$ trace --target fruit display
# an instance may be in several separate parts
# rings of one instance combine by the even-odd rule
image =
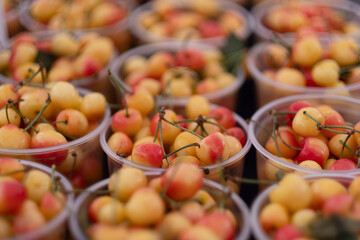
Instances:
[[[275,180],[279,179],[284,175],[294,172],[300,174],[320,173],[322,174],[330,172],[346,175],[351,174],[359,174],[359,159],[358,123],[360,120],[360,101],[355,99],[341,96],[311,95],[297,95],[280,99],[272,102],[259,109],[252,117],[249,126],[249,137],[253,145],[257,151],[257,173],[258,179],[271,180]]]
[[[254,31],[259,38],[269,40],[274,37],[274,33],[284,39],[291,41],[294,39],[295,32],[302,29],[308,29],[318,32],[322,37],[327,38],[338,35],[350,35],[354,36],[359,34],[360,20],[360,5],[354,1],[340,0],[342,1],[332,0],[318,0],[314,1],[308,0],[294,1],[266,0],[254,6],[251,11],[255,20],[255,29]]]
[[[65,82],[58,82],[51,85],[20,85],[16,87],[9,84],[0,85],[0,156],[12,157],[34,161],[48,166],[55,165],[57,170],[67,176],[76,188],[82,188],[97,181],[101,180],[103,175],[102,168],[103,155],[99,141],[100,132],[104,130],[110,117],[110,110],[106,105],[106,100],[102,94],[75,88],[72,84]]]
[[[250,51],[247,60],[247,65],[251,74],[255,81],[257,94],[258,105],[261,106],[272,100],[286,96],[297,94],[311,93],[345,95],[360,99],[359,69],[360,62],[359,57],[359,46],[357,42],[354,38],[346,37],[342,37],[325,40],[320,38],[316,32],[309,30],[297,32],[296,41],[290,45],[286,43],[281,39],[277,39],[275,43],[260,43],[254,46]]]
[[[73,205],[74,198],[73,189],[69,181],[63,176],[53,169],[36,163],[1,156],[0,161],[0,222],[0,239],[64,239],[66,232],[66,223],[70,214],[69,208]]]
[[[71,216],[69,223],[72,236],[76,239],[159,239],[235,239],[244,240],[249,238],[250,230],[248,211],[246,205],[238,196],[219,184],[203,178],[203,172],[191,163],[181,163],[171,167],[162,175],[155,172],[148,172],[144,173],[138,169],[127,167],[121,169],[112,174],[110,178],[88,188],[88,192],[81,194],[77,199],[74,205],[75,214]]]
[[[223,44],[226,36],[232,33],[243,39],[247,39],[251,32],[253,27],[253,20],[249,13],[239,5],[233,2],[226,0],[186,0],[182,1],[170,0],[155,0],[137,7],[132,13],[129,21],[130,29],[137,38],[143,43],[148,43],[170,41],[179,41],[188,40],[208,43],[212,45],[219,46]]]
[[[68,32],[63,31],[54,33],[38,33],[24,32],[14,37],[10,48],[0,50],[0,81],[6,83],[16,83],[24,81],[34,73],[38,71],[41,64],[43,67],[43,73],[47,83],[63,81],[73,83],[74,85],[103,93],[110,100],[114,99],[115,92],[107,77],[107,68],[109,68],[110,62],[118,55],[110,38],[101,36],[96,33],[88,33],[77,36]],[[43,80],[41,74],[39,74],[30,80],[30,83],[40,84]]]
[[[279,240],[284,239],[290,240],[295,239],[359,239],[360,204],[359,200],[360,186],[360,177],[350,176],[352,175],[328,174],[308,175],[304,177],[292,173],[285,176],[279,183],[268,188],[257,197],[252,206],[251,213],[251,227],[255,238],[260,240],[271,239]]]
[[[212,102],[229,108],[235,111],[236,103],[236,96],[245,79],[244,72],[238,64],[231,69],[226,66],[226,59],[220,51],[210,45],[195,43],[165,42],[163,43],[154,43],[134,48],[121,55],[114,60],[111,66],[111,71],[120,84],[130,91],[139,87],[144,87],[151,91],[153,95],[157,95],[157,100],[162,101],[162,100],[186,103],[190,95],[200,94]],[[121,97],[118,91],[118,103]]]
[[[26,9],[20,17],[20,21],[29,31],[62,30],[70,30],[76,32],[96,32],[103,36],[111,38],[119,51],[122,52],[129,48],[131,43],[131,37],[127,26],[128,16],[132,6],[131,1],[100,0],[88,1],[78,1],[56,0],[52,1],[44,0],[32,0],[28,1],[25,1],[22,7]]]
[[[108,158],[110,174],[122,166],[130,166],[147,171],[164,171],[168,167],[181,161],[190,162],[202,168],[207,178],[219,181],[221,167],[225,169],[225,175],[234,176],[241,176],[243,167],[244,157],[250,148],[250,142],[247,135],[247,123],[239,116],[225,107],[211,105],[204,97],[197,95],[191,97],[186,105],[172,105],[158,103],[161,110],[156,111],[144,108],[143,102],[150,102],[151,97],[144,98],[150,95],[146,90],[141,89],[126,98],[128,109],[122,109],[114,114],[107,130],[102,133],[100,137],[101,145]]]

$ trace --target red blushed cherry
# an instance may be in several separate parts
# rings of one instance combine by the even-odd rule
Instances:
[[[288,108],[287,111],[292,112],[296,112],[302,108],[307,107],[311,107],[311,104],[308,102],[304,100],[294,101]],[[292,126],[292,121],[295,115],[296,114],[287,114],[286,117],[287,122],[290,127]]]
[[[233,221],[230,217],[230,216],[223,212],[216,212],[208,214],[207,214],[198,221],[197,224],[207,227],[213,231],[219,236],[222,238],[220,239],[229,240],[234,239],[236,232],[236,227],[233,222]]]
[[[356,164],[353,160],[349,159],[338,159],[330,166],[329,170],[346,170],[355,169],[357,168]]]
[[[25,186],[24,188],[23,184],[15,180],[10,179],[6,179],[0,182],[0,214],[8,214],[15,213],[20,207],[25,200],[27,196]]]
[[[230,128],[235,127],[236,123],[234,116],[232,111],[225,107],[220,106],[211,110],[209,114],[207,115],[210,117],[215,117],[215,120],[222,126],[227,129],[228,128]]]
[[[180,50],[176,53],[175,60],[177,66],[185,66],[196,71],[200,70],[204,67],[205,63],[204,57],[200,51],[195,49],[183,49],[185,50]]]
[[[233,127],[228,129],[227,130],[228,134],[229,133],[240,141],[241,145],[244,146],[246,142],[246,136],[244,131],[239,127]]]
[[[295,157],[299,152],[299,150],[292,148],[288,147],[287,145],[297,148],[299,148],[299,145],[297,139],[295,135],[291,130],[290,128],[285,126],[286,127],[280,127],[279,130],[278,134],[276,134],[276,143],[273,137],[269,138],[265,145],[265,149],[274,155],[278,155],[278,149],[279,151],[281,156],[285,158],[289,158],[291,159]]]
[[[74,172],[70,174],[67,174],[67,178],[68,178],[71,184],[74,189],[84,189],[85,187],[85,182],[82,176],[77,172]]]
[[[177,121],[180,121],[185,120],[185,117],[182,115],[178,114],[177,117]],[[184,128],[187,128],[186,122],[181,122],[183,123],[179,123],[178,125]],[[180,130],[183,131],[185,130]]]
[[[290,224],[286,224],[278,229],[275,233],[274,236],[274,240],[295,240],[295,239],[304,237],[304,235],[299,229],[294,226]]]
[[[214,37],[223,36],[224,34],[224,32],[218,22],[210,20],[206,21],[203,21],[199,26],[199,30],[203,37],[206,38],[210,38]]]
[[[326,160],[328,159],[329,155],[329,150],[327,146],[323,141],[318,138],[314,137],[308,137],[303,139],[300,145],[301,150],[295,160],[296,162],[300,163],[306,160],[312,160],[316,162],[322,167],[323,167]]]
[[[163,162],[164,152],[162,148],[159,144],[153,143],[149,142],[151,143],[143,143],[136,145],[133,149],[131,157],[133,162],[149,166],[161,168]]]
[[[304,68],[303,70],[306,82],[306,86],[311,87],[320,87],[319,85],[315,83],[311,75],[311,73],[312,69],[308,68]]]
[[[141,127],[142,125],[142,116],[140,112],[136,109],[132,108],[128,108],[128,116],[126,116],[126,111],[127,110],[123,109],[115,113],[112,118],[111,124],[111,128],[113,132],[122,132],[130,136],[136,134]]]
[[[176,201],[183,201],[190,198],[194,196],[196,192],[200,190],[202,186],[203,182],[203,173],[198,167],[193,164],[189,163],[179,163],[169,168],[162,177],[161,185],[167,196]]]
[[[360,203],[356,200],[354,196],[348,193],[344,193],[342,194],[338,194],[331,197],[325,201],[322,207],[322,213],[326,216],[333,215],[352,216],[356,217],[358,221],[360,217]]]
[[[51,130],[44,130],[34,135],[31,139],[31,148],[44,148],[61,145],[67,143],[66,139],[63,135],[58,132]],[[58,165],[62,163],[66,158],[68,153],[68,149],[64,147],[63,149],[51,152],[46,153],[46,150],[44,150],[45,153],[34,154],[35,159],[40,162],[44,164],[52,166],[51,165],[53,164]]]

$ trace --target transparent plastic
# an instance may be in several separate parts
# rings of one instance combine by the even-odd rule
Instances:
[[[258,195],[254,201],[251,207],[251,214],[250,218],[251,226],[251,230],[254,237],[258,240],[268,240],[272,239],[264,232],[259,222],[259,216],[262,209],[264,207],[270,202],[269,195],[272,190],[277,187],[277,183],[272,185]],[[325,178],[330,178],[342,183],[346,188],[355,177],[356,176],[348,175],[336,174],[328,173],[323,174],[315,174],[303,176],[307,181],[312,182],[318,179]]]
[[[278,82],[268,77],[263,74],[264,66],[261,66],[261,61],[259,61],[261,55],[265,50],[270,43],[268,42],[263,42],[255,45],[249,52],[247,60],[247,66],[251,75],[255,82],[255,86],[257,99],[257,106],[260,107],[269,102],[273,100],[292,95],[299,94],[317,94],[340,95],[349,96],[355,98],[360,98],[360,83],[346,85],[345,87],[328,88],[324,87],[302,87],[294,86]]]
[[[285,6],[289,4],[289,1],[279,0],[265,0],[267,1],[262,1],[254,6],[251,10],[255,23],[254,32],[259,40],[269,40],[274,39],[274,35],[272,30],[265,26],[263,20],[267,13],[271,10]],[[343,15],[348,21],[352,21],[356,22],[360,25],[360,5],[356,1],[340,0],[318,0],[314,1],[308,0],[298,0],[293,3],[299,4],[300,3],[303,5],[318,5],[325,6],[343,13]],[[280,38],[286,41],[291,42],[295,41],[295,35],[292,31],[287,33],[276,33]],[[345,35],[343,34],[339,34],[319,33],[321,38],[332,38],[338,35]],[[348,34],[346,35],[353,36],[360,36],[360,31],[356,31],[355,33]],[[286,19],[283,20],[286,21]]]
[[[73,188],[69,181],[62,175],[55,171],[54,173],[54,177],[60,180],[61,185],[61,189],[66,195],[66,205],[62,211],[55,217],[49,221],[47,223],[44,227],[26,234],[18,235],[11,238],[5,238],[4,240],[18,239],[29,240],[36,240],[40,239],[44,240],[63,239],[67,239],[66,234],[67,224],[74,201],[74,197]],[[23,160],[19,160],[21,164],[29,168],[29,170],[34,169],[42,171],[49,175],[53,174],[52,173],[52,169],[46,166],[36,163],[28,161]]]
[[[130,161],[125,158],[119,156],[114,152],[110,148],[107,143],[108,138],[111,136],[112,132],[109,122],[107,129],[101,133],[100,138],[101,147],[107,156],[108,166],[109,170],[109,174],[111,174],[115,171],[124,166],[129,166],[134,167],[140,169],[144,171],[157,171],[164,172],[167,170],[163,168],[157,168],[144,165],[140,164]],[[222,162],[221,167],[227,175],[241,177],[243,172],[243,168],[246,154],[249,152],[251,146],[250,141],[248,135],[248,127],[246,121],[241,117],[234,112],[234,116],[238,127],[242,128],[246,136],[246,142],[241,151],[236,154],[230,158]],[[216,181],[220,181],[220,173],[219,164],[211,164],[213,165],[203,166],[201,168],[204,172],[206,178]],[[178,104],[172,107],[180,110],[175,112],[179,114],[179,111],[184,110],[184,105]],[[169,106],[165,104],[161,106]],[[215,105],[212,106],[214,109]]]
[[[132,88],[124,83],[124,74],[122,73],[122,69],[126,61],[132,56],[137,55],[148,56],[156,52],[161,51],[167,51],[174,52],[179,50],[183,48],[183,43],[179,42],[164,42],[158,43],[149,44],[132,49],[122,54],[113,61],[111,65],[110,69],[112,73],[116,78],[128,91]],[[239,67],[237,75],[234,82],[230,85],[217,91],[202,95],[206,98],[211,102],[215,104],[221,105],[227,107],[232,110],[235,110],[236,106],[236,97],[238,92],[240,88],[243,84],[245,80],[245,75],[243,69]],[[187,43],[187,47],[197,49],[204,50],[208,50],[215,49],[213,46],[205,44],[199,43]],[[188,97],[182,98],[175,98],[171,101],[175,102],[179,102],[182,104],[186,104]],[[170,101],[170,98],[159,95],[157,97],[157,101]],[[117,89],[117,102],[121,103],[121,95]]]
[[[134,10],[131,15],[129,21],[129,28],[131,31],[140,42],[142,44],[152,43],[156,42],[160,42],[179,41],[179,39],[171,37],[163,36],[156,34],[152,33],[145,28],[140,24],[140,18],[143,12],[151,10],[152,8],[153,1],[149,2],[141,5]],[[222,3],[221,4],[222,11],[228,11],[235,14],[242,19],[244,23],[243,27],[235,31],[235,35],[242,39],[246,40],[250,35],[254,27],[254,21],[251,15],[246,9],[242,7],[238,4],[228,0],[223,0],[218,2]],[[196,39],[190,39],[190,41],[204,43],[218,47],[224,44],[226,37],[224,36],[217,37]],[[174,1],[177,6],[182,7],[186,6],[186,1]]]
[[[92,186],[87,189],[88,191],[83,193],[77,197],[76,202],[75,200],[73,215],[72,213],[69,222],[69,227],[72,235],[74,239],[80,240],[84,240],[89,239],[85,233],[85,229],[89,226],[90,222],[88,219],[88,208],[92,200],[100,195],[91,194],[92,191],[107,189],[107,186],[109,182],[109,179],[105,179]],[[225,207],[230,209],[234,214],[239,225],[235,239],[240,240],[244,240],[249,239],[250,235],[250,222],[249,220],[250,216],[248,208],[244,201],[237,195],[231,191],[229,199],[225,202]],[[212,192],[217,191],[228,193],[229,189],[224,187],[221,185],[210,180],[204,179],[203,188],[205,190],[213,190],[208,192],[217,200],[221,194],[212,194]],[[150,179],[160,176],[160,172],[145,172],[145,175]]]
[[[116,49],[112,54],[111,58],[106,66],[104,66],[102,70],[88,77],[80,78],[75,79],[70,81],[70,83],[77,87],[84,88],[89,90],[98,92],[102,93],[106,97],[109,102],[115,102],[115,90],[113,86],[108,78],[108,69],[110,68],[112,61],[118,56],[118,52]],[[52,38],[55,34],[60,31],[42,31],[40,32],[33,32],[32,35],[38,40],[47,40]],[[2,74],[0,74],[0,83],[9,83],[15,85],[19,83],[10,77]],[[85,33],[78,32],[71,32],[75,38],[79,38]]]
[[[291,172],[295,172],[306,175],[307,174],[340,174],[344,176],[360,174],[360,169],[346,170],[323,170],[308,168],[287,162],[272,154],[265,149],[265,142],[269,139],[273,125],[273,117],[270,112],[271,110],[280,111],[287,111],[288,106],[294,101],[305,100],[315,106],[321,104],[326,104],[331,106],[342,115],[346,122],[356,124],[360,119],[360,100],[342,96],[322,95],[296,95],[276,100],[267,104],[254,113],[249,124],[249,137],[252,144],[256,150],[257,175],[259,180],[276,180],[277,178],[276,174],[286,174]]]
[[[87,134],[86,135],[75,140],[69,141],[68,143],[46,148],[28,149],[16,149],[0,148],[0,157],[10,157],[28,160],[47,165],[51,165],[51,161],[55,160],[64,159],[61,164],[57,166],[57,170],[68,177],[70,180],[77,172],[84,180],[86,185],[90,185],[102,179],[103,179],[103,153],[101,149],[99,137],[101,132],[104,132],[109,123],[111,113],[109,107],[107,107],[103,117],[99,122],[97,127]],[[78,89],[81,95],[85,95],[85,93],[89,93],[89,91],[82,89]]]
[[[105,26],[96,28],[72,29],[68,29],[66,30],[79,33],[92,32],[96,32],[103,36],[106,36],[112,39],[116,47],[120,53],[130,48],[132,43],[132,37],[130,32],[128,28],[128,21],[130,12],[134,6],[134,4],[132,1],[116,0],[110,0],[110,1],[122,6],[128,11],[128,16],[117,22],[110,25]],[[30,31],[34,32],[41,31],[46,31],[55,32],[60,30],[50,29],[47,25],[37,21],[30,15],[29,10],[31,5],[34,0],[26,0],[21,6],[24,10],[20,16],[20,21],[23,26]]]

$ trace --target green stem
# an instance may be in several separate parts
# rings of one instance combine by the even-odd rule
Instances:
[[[277,121],[277,117],[278,116],[274,115],[273,126],[273,134],[272,132],[273,137],[277,152],[279,157],[281,157],[280,151],[277,141],[276,135],[277,123],[278,125]]]
[[[43,113],[48,106],[51,102],[50,94],[48,94],[48,99],[47,99],[45,104],[43,108],[41,110],[29,125],[27,125],[25,129],[22,131],[26,132],[39,118]]]
[[[163,120],[171,125],[172,125],[180,129],[188,132],[200,138],[201,139],[203,139],[203,137],[194,132],[180,126],[164,118],[163,119]]]
[[[231,135],[224,127],[217,123],[216,123],[209,121],[205,118],[204,121],[206,123],[214,125],[218,127],[224,132],[229,135]]]
[[[114,76],[111,72],[112,71],[108,70],[108,75],[111,81],[115,84],[119,91],[123,101],[124,101],[125,109],[125,116],[128,118],[129,117],[127,101],[126,100],[125,93],[126,89],[124,89],[122,85],[116,80]]]
[[[277,136],[279,136],[279,138],[284,144],[285,145],[290,148],[296,150],[300,151],[303,149],[295,147],[290,145],[287,143],[286,142],[282,137],[278,128],[276,129],[277,133]]]
[[[197,143],[190,143],[192,144],[187,144],[187,145],[180,147],[182,148],[177,149],[170,153],[164,156],[165,157],[163,158],[168,157],[184,149],[189,147],[196,146],[200,148],[200,145]]]
[[[347,144],[346,144],[349,139],[354,133],[352,130],[351,132],[349,132],[345,139],[345,140],[342,145],[342,149],[341,151],[340,158],[343,158],[343,155],[345,147],[346,145],[348,148]]]
[[[235,176],[231,176],[230,178],[234,180],[234,181],[239,183],[241,182],[249,184],[269,184],[269,185],[273,184],[278,183],[277,181],[267,180],[251,179],[246,178],[242,178]]]

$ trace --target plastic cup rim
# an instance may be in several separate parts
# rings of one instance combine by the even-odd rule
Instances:
[[[261,145],[257,139],[255,131],[256,125],[266,112],[268,112],[281,104],[288,103],[299,100],[326,99],[331,99],[335,100],[348,102],[354,104],[360,105],[360,100],[343,96],[327,95],[303,94],[301,95],[297,95],[289,96],[279,99],[270,102],[260,108],[252,115],[251,120],[249,124],[249,129],[248,131],[250,140],[252,144],[258,153],[267,158],[267,162],[270,158],[270,160],[293,170],[307,173],[316,174],[360,174],[360,169],[342,170],[334,170],[314,169],[301,166],[291,163],[287,162],[276,156],[270,153]]]

